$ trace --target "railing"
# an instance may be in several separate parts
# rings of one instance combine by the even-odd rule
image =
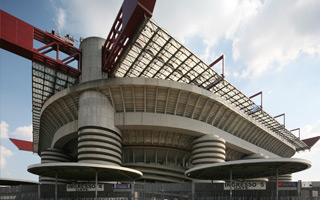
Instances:
[[[172,200],[276,200],[274,182],[267,182],[267,186],[265,190],[237,190],[233,191],[233,198],[229,198],[229,190],[225,190],[222,183],[173,183],[143,184],[144,183],[129,184],[131,189],[114,189],[112,184],[104,184],[104,191],[98,192],[98,200],[165,200],[163,199]],[[0,187],[0,200],[10,199],[21,200],[32,200],[36,199],[41,200],[54,200],[55,192],[54,185],[20,185],[22,186]],[[312,188],[282,188],[279,192],[279,196],[278,200],[320,200],[320,187],[314,187]],[[58,200],[94,200],[95,191],[85,191],[71,192],[66,190],[66,185],[58,185]]]

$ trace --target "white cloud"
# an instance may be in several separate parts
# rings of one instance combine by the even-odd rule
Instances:
[[[51,5],[55,10],[57,18],[57,23],[60,18],[63,25],[64,25],[61,30],[65,33],[70,33],[72,36],[77,34],[82,37],[97,36],[101,37],[106,38],[115,19],[120,9],[122,1],[111,1],[93,0],[89,1],[83,0],[71,0],[67,1],[51,1]],[[59,29],[59,23],[57,25]]]
[[[30,126],[23,126],[16,128],[14,132],[10,133],[11,134],[16,138],[19,139],[25,140],[32,141],[32,125],[28,125]]]
[[[244,62],[248,67],[248,72],[257,75],[259,75],[268,70],[276,70],[281,71],[288,63],[292,62],[304,53],[311,56],[320,55],[320,39],[319,35],[320,31],[319,21],[320,15],[320,1],[316,0],[305,1],[301,0],[292,1],[290,0],[281,1],[269,0],[263,5],[256,16],[249,21],[243,28],[239,30],[239,33],[234,40],[233,47],[233,59]]]
[[[32,125],[26,126],[17,127],[15,130],[16,131],[10,132],[9,130],[9,126],[5,121],[1,121],[0,126],[1,130],[1,138],[3,139],[7,139],[12,136],[12,137],[16,139],[20,139],[25,140],[32,141]],[[5,168],[6,166],[7,160],[6,162],[7,157],[13,156],[13,152],[5,147],[4,146],[0,146],[0,168]]]
[[[236,0],[226,1],[221,1],[201,0],[196,2],[191,0],[183,1],[161,1],[157,2],[154,14],[154,17],[158,23],[170,31],[172,35],[177,37],[182,40],[185,40],[186,38],[197,34],[203,36],[205,43],[210,46],[216,44],[220,38],[224,37],[228,38],[233,36],[236,31],[250,16],[254,15],[257,9],[260,5],[260,1],[240,1]],[[170,5],[170,11],[163,12],[168,9],[168,5]]]
[[[313,147],[309,152],[309,150],[301,152],[296,153],[294,156],[294,158],[299,158],[311,161],[312,165],[312,166],[310,169],[296,173],[293,174],[293,180],[313,181],[320,181],[320,177],[318,175],[319,171],[318,170],[320,167],[320,161],[318,158],[318,156],[320,152],[320,145],[318,144],[317,143],[315,147]]]
[[[1,134],[1,138],[5,138],[3,139],[9,138],[9,135],[17,139],[28,140],[28,141],[32,141],[32,125],[26,126],[21,126],[16,128],[13,132],[9,132],[9,126],[5,121],[1,121],[0,126],[1,130],[0,128]]]
[[[320,120],[319,120],[313,125],[308,125],[304,126],[301,130],[301,137],[307,139],[305,138],[310,138],[318,136],[320,136]]]
[[[221,55],[214,55],[218,52],[214,52],[214,47],[218,44],[220,39],[232,39],[239,28],[243,26],[251,17],[255,15],[261,4],[259,0],[247,0],[241,1],[237,0],[223,1],[215,1],[207,0],[193,1],[189,0],[185,1],[174,1],[164,0],[156,2],[156,7],[154,13],[154,18],[160,26],[168,30],[172,36],[176,37],[183,42],[196,35],[201,37],[203,41],[202,42],[206,46],[201,57],[206,61],[210,62],[216,59],[216,57]]]
[[[13,155],[13,152],[9,150],[3,146],[0,146],[0,168],[5,168],[7,162],[6,161],[6,157],[9,157]]]
[[[4,121],[1,121],[0,124],[0,138],[8,138],[8,129],[9,125]]]
[[[237,78],[239,77],[239,73],[235,71],[234,73],[233,71],[233,76]]]
[[[203,60],[209,63],[216,59],[221,53],[216,48],[222,40],[228,40],[232,42],[232,56],[238,66],[236,76],[241,78],[254,77],[268,70],[280,71],[289,64],[304,54],[311,56],[320,56],[320,28],[318,20],[320,17],[320,1],[316,0],[311,0],[307,1],[301,0],[287,0],[281,1],[271,0],[263,1],[263,3],[259,0],[241,0],[219,1],[204,0],[194,1],[190,0],[178,1],[163,0],[156,2],[153,19],[163,28],[167,29],[171,35],[177,38],[184,43],[196,36],[202,40],[198,43],[205,45],[200,56]],[[56,11],[57,19],[64,32],[72,33],[70,35],[79,35],[83,37],[94,36],[106,38],[121,6],[122,1],[109,1],[95,0],[91,1],[79,0],[62,1],[51,1],[52,4]]]
[[[257,10],[261,5],[260,0],[239,0],[221,1],[201,0],[196,2],[191,0],[177,1],[163,0],[156,2],[153,19],[163,28],[167,29],[173,36],[184,42],[189,38],[197,35],[201,37],[205,46],[202,57],[205,60],[212,61],[216,59],[215,53],[212,48],[219,42],[219,39],[224,38],[231,39],[239,27],[243,26],[250,17],[256,14]],[[106,1],[96,0],[90,1],[80,0],[72,0],[68,1],[61,1],[58,3],[55,1],[50,1],[56,12],[56,16],[66,16],[63,31],[71,33],[73,35],[78,34],[83,37],[94,36],[98,36],[106,38],[121,6],[122,1]]]
[[[64,9],[60,8],[58,8],[57,11],[56,16],[56,20],[55,20],[58,27],[58,30],[64,30],[66,21],[66,11]]]
[[[310,151],[306,151],[300,152],[294,155],[294,158],[300,158],[308,160],[312,162],[312,169],[293,174],[293,178],[294,180],[315,181],[320,181],[320,177],[319,176],[315,176],[315,173],[318,173],[318,169],[320,168],[320,161],[318,158],[318,156],[320,152],[320,141],[318,141],[311,149]],[[320,120],[318,120],[315,124],[311,125],[307,125],[302,128],[301,131],[301,135],[303,139],[310,138],[317,136],[320,136]]]

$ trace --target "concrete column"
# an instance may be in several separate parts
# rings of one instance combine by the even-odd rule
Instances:
[[[82,92],[79,97],[78,130],[78,162],[112,165],[122,165],[122,137],[120,132],[114,125],[114,113],[115,111],[110,102],[108,98],[103,94],[99,92],[94,90]]]
[[[48,148],[48,149],[41,152],[41,163],[46,163],[63,162],[70,162],[72,158],[67,153],[60,149],[54,148]]]
[[[251,154],[243,158],[244,159],[267,159],[268,157],[261,153],[253,153],[255,154]],[[246,179],[246,181],[261,182],[268,182],[269,179],[265,177],[261,178],[256,178],[250,179]]]
[[[225,140],[214,135],[205,135],[193,141],[192,150],[192,164],[195,165],[207,164],[214,163],[225,162],[226,153],[225,150],[226,149],[225,144]]]
[[[279,191],[278,182],[279,182],[278,177],[279,176],[278,173],[278,167],[276,170],[276,184],[275,182],[276,186],[276,200],[278,200],[279,195]]]
[[[191,199],[194,200],[195,198],[195,184],[192,180],[191,185]]]
[[[298,195],[296,196],[301,197],[301,194],[302,182],[300,179],[297,184],[297,191]]]
[[[115,111],[106,95],[103,94],[96,90],[89,90],[81,93],[79,97],[78,126],[78,162],[112,165],[122,165],[122,137],[120,132],[114,125],[114,115]],[[106,43],[104,39],[96,37],[90,37],[83,40],[80,45],[80,49],[82,50],[82,73],[80,77],[80,83],[106,78],[107,78],[107,74],[102,71],[102,46]]]
[[[58,193],[57,180],[57,172],[55,172],[55,200],[58,200]]]
[[[80,49],[82,50],[82,73],[80,77],[80,83],[105,78],[107,78],[107,73],[102,72],[102,48],[105,42],[105,39],[97,37],[90,37],[83,40],[80,45]]]
[[[135,183],[131,183],[131,200],[135,200]]]
[[[279,175],[278,178],[279,182],[291,182],[292,180],[292,174],[282,174],[284,175]],[[277,177],[271,176],[273,177],[269,177],[269,181],[273,182],[277,181],[274,179]]]
[[[69,162],[73,159],[67,153],[60,149],[54,148],[49,148],[41,152],[41,163],[52,163],[65,162]],[[39,182],[42,184],[55,184],[55,179],[53,178],[40,176],[39,178]],[[58,184],[66,183],[70,182],[68,180],[60,179],[58,179]]]

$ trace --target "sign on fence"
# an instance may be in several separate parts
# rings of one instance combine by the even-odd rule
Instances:
[[[131,189],[131,184],[114,184],[113,187],[113,189]]]
[[[266,190],[266,183],[264,182],[232,182],[232,190]],[[227,181],[224,185],[224,190],[230,190],[230,183],[228,182]]]
[[[297,185],[297,182],[278,182],[278,187],[297,187],[298,183]]]
[[[95,183],[76,183],[72,184],[67,184],[66,187],[67,192],[73,192],[90,191],[95,191]],[[97,191],[104,191],[104,184],[98,184]]]

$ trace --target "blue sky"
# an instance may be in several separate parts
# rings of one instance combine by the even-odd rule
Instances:
[[[270,0],[261,1],[257,0],[239,0],[221,1],[201,0],[197,1],[185,0],[170,1],[166,0],[158,0],[155,7],[153,19],[173,36],[178,39],[209,64],[222,54],[226,55],[226,79],[248,96],[263,90],[263,107],[272,117],[282,113],[286,113],[286,125],[287,129],[301,128],[301,135],[302,139],[320,135],[320,24],[320,0],[284,0],[280,1]],[[0,49],[0,110],[1,132],[1,160],[0,177],[37,180],[37,176],[29,174],[26,169],[29,165],[39,163],[40,159],[36,154],[20,151],[9,141],[8,137],[30,140],[32,127],[31,86],[31,61],[25,59]],[[55,29],[63,34],[68,33],[76,38],[94,36],[106,37],[123,1],[83,0],[61,0],[53,1],[31,0],[27,1],[17,0],[0,0],[1,9],[43,30]],[[319,142],[309,151],[299,153],[294,156],[304,158],[312,161],[313,165],[311,169],[293,175],[294,180],[320,180]],[[220,66],[215,69],[219,72]]]

